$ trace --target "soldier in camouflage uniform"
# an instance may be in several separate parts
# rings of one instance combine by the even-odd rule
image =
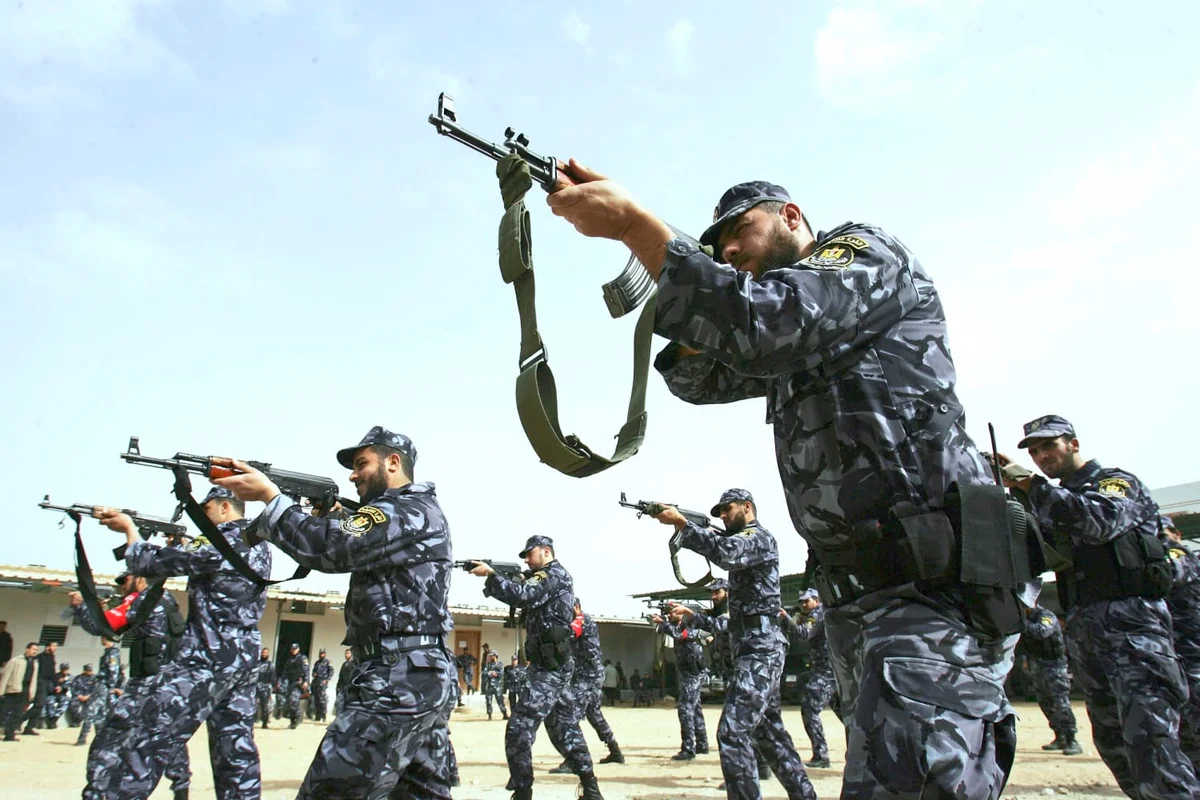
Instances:
[[[677,691],[676,706],[681,732],[681,750],[671,758],[677,760],[691,760],[698,754],[705,754],[710,751],[700,695],[701,685],[706,675],[703,650],[694,628],[685,624],[675,624],[655,614],[652,619],[659,633],[670,637],[674,643],[673,651],[675,658]]]
[[[504,667],[503,682],[508,694],[508,707],[514,710],[521,701],[522,695],[527,687],[527,668],[519,664],[518,656],[514,655],[510,664]]]
[[[1049,609],[1035,605],[1027,609],[1023,640],[1039,705],[1055,734],[1055,739],[1041,748],[1048,751],[1062,751],[1065,756],[1082,754],[1082,748],[1076,740],[1076,722],[1070,703],[1070,683],[1064,634],[1057,618]]]
[[[446,781],[446,721],[452,708],[453,658],[446,642],[453,626],[447,598],[453,561],[450,532],[432,483],[412,480],[417,452],[410,438],[375,425],[358,444],[338,451],[337,462],[348,470],[364,505],[352,514],[337,509],[327,516],[311,516],[303,506],[286,498],[264,474],[242,462],[233,463],[242,474],[216,481],[235,490],[242,499],[265,502],[258,533],[303,566],[328,573],[350,573],[350,582],[345,604],[346,638],[359,662],[347,687],[344,710],[329,724],[297,797],[383,798],[394,792],[396,796],[449,798],[450,789]]]
[[[271,709],[272,692],[276,682],[275,668],[271,658],[269,648],[262,648],[260,659],[257,665],[256,678],[256,708],[264,729],[268,728]]]
[[[302,695],[308,687],[309,679],[309,665],[307,657],[300,652],[299,643],[291,643],[290,654],[282,669],[281,680],[287,698],[286,702],[285,713],[290,720],[289,729],[294,729],[299,726],[302,718],[301,709]]]
[[[112,640],[102,636],[101,641],[104,651],[99,662],[97,676],[102,686],[102,691],[97,695],[95,710],[97,720],[101,721],[106,718],[109,710],[123,684],[120,650],[117,644]]]
[[[101,724],[103,720],[99,715],[106,707],[102,699],[105,688],[90,663],[84,665],[82,673],[72,678],[69,685],[71,713],[81,721],[81,730],[75,744],[81,747],[87,743],[87,737],[94,724]]]
[[[725,531],[700,528],[669,506],[655,518],[676,528],[671,546],[693,550],[729,572],[729,616],[723,619],[693,612],[684,605],[672,609],[672,618],[689,617],[693,626],[715,632],[724,627],[731,637],[735,663],[733,679],[726,689],[725,703],[717,733],[722,770],[729,799],[758,800],[762,797],[757,774],[755,750],[756,744],[792,800],[810,800],[817,796],[781,717],[780,683],[786,654],[786,639],[780,627],[780,586],[777,545],[773,536],[756,519],[753,497],[744,489],[727,489],[710,512],[723,520]]]
[[[119,689],[104,724],[100,725],[89,749],[86,767],[87,783],[82,793],[84,800],[100,800],[105,797],[111,772],[122,756],[131,715],[135,713],[144,696],[147,679],[176,654],[171,644],[178,644],[179,629],[171,631],[172,620],[179,626],[184,622],[172,593],[164,591],[155,607],[145,619],[140,619],[148,585],[146,578],[127,572],[117,577],[116,586],[122,598],[118,605],[103,612],[108,629],[119,634],[132,634],[129,678],[123,689]],[[177,749],[164,771],[169,780],[175,800],[187,800],[191,775],[187,746]],[[70,597],[75,623],[92,635],[102,635],[103,629],[88,611],[79,592],[73,592]]]
[[[495,652],[490,652],[482,672],[482,687],[485,695],[488,717],[491,721],[493,714],[493,697],[497,703],[503,719],[508,720],[508,714],[504,699],[504,671]]]
[[[809,646],[809,660],[810,670],[803,690],[801,705],[803,725],[813,747],[813,758],[805,765],[811,768],[827,768],[831,766],[828,747],[820,715],[824,708],[831,703],[837,691],[837,686],[831,662],[828,643],[825,633],[825,610],[815,589],[806,589],[799,596],[802,615],[797,621],[781,609],[781,617],[790,638],[807,642]]]
[[[70,665],[66,661],[59,664],[59,672],[55,679],[53,686],[47,698],[44,710],[44,717],[47,729],[56,729],[58,719],[62,717],[69,705],[70,698],[69,685],[72,677],[69,673]]]
[[[1173,586],[1167,600],[1173,623],[1174,644],[1186,675],[1189,688],[1189,699],[1186,707],[1182,709],[1180,736],[1181,747],[1192,763],[1194,771],[1200,770],[1200,554],[1182,547],[1182,535],[1169,516],[1163,516],[1161,522],[1162,532],[1168,543],[1168,552],[1175,572]]]
[[[313,714],[318,722],[322,722],[326,720],[328,709],[328,687],[333,674],[333,668],[327,657],[325,649],[320,649],[318,661],[312,667],[312,692]]]
[[[574,665],[570,624],[574,618],[572,577],[554,555],[553,541],[549,537],[534,535],[529,538],[518,556],[526,561],[529,569],[523,582],[513,581],[499,575],[487,564],[477,563],[470,573],[487,577],[483,593],[508,605],[524,609],[523,620],[527,632],[525,650],[532,663],[527,696],[513,711],[506,728],[505,747],[510,779],[506,788],[514,791],[513,800],[530,800],[534,780],[531,749],[538,726],[545,720],[548,733],[557,750],[565,754],[571,771],[580,777],[583,800],[602,800],[588,748],[578,723],[578,712],[572,707],[571,682]]]
[[[146,798],[201,724],[206,724],[215,792],[218,800],[257,799],[262,791],[258,750],[252,736],[255,708],[256,655],[260,652],[261,638],[258,626],[267,601],[261,587],[236,571],[203,534],[182,547],[161,547],[142,539],[129,516],[110,508],[99,513],[101,523],[126,535],[126,566],[134,574],[152,579],[188,575],[188,618],[176,656],[146,678],[139,702],[125,715],[114,715],[108,724],[122,741],[119,757],[109,768],[106,799]],[[243,541],[244,505],[227,490],[217,487],[209,492],[201,504],[206,517],[264,581],[270,576],[271,554],[265,545],[250,546]]]
[[[603,715],[601,704],[605,665],[600,644],[598,627],[593,618],[582,611],[580,599],[574,598],[574,618],[570,626],[572,634],[571,645],[574,667],[570,685],[570,698],[568,706],[573,711],[573,719],[569,720],[553,715],[547,720],[547,725],[582,725],[581,721],[585,716],[601,740],[610,751],[599,763],[626,763],[611,727]],[[569,761],[565,750],[558,746],[559,753],[564,756],[564,761],[557,767],[550,770],[551,774],[566,774],[571,772]],[[567,736],[561,729],[557,737],[552,736],[552,741],[562,742]]]
[[[1053,532],[1055,543],[1071,554],[1073,569],[1058,574],[1060,598],[1067,609],[1067,645],[1074,677],[1085,695],[1095,747],[1129,797],[1165,800],[1200,796],[1200,782],[1179,745],[1180,710],[1189,698],[1186,677],[1177,660],[1172,639],[1172,623],[1165,599],[1173,569],[1159,540],[1159,509],[1144,486],[1133,474],[1083,459],[1073,426],[1060,416],[1050,415],[1026,423],[1021,443],[1044,475],[1014,479],[1006,475],[1005,483],[1026,493],[1043,531]],[[1045,479],[1059,479],[1058,487]]]

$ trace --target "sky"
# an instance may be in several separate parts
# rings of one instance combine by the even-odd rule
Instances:
[[[984,445],[989,420],[1011,454],[1025,420],[1055,412],[1075,422],[1084,455],[1132,471],[1152,488],[1200,480],[1194,415],[1197,265],[1191,245],[1200,235],[1200,67],[1193,42],[1200,15],[1197,3],[994,2],[987,0],[831,0],[789,3],[528,2],[522,5],[361,3],[345,1],[0,0],[0,273],[4,280],[0,334],[5,343],[0,494],[10,525],[0,563],[71,568],[71,537],[36,501],[114,505],[166,516],[172,509],[169,474],[118,460],[132,434],[150,456],[186,451],[259,460],[349,483],[333,456],[377,424],[409,434],[419,450],[416,479],[434,482],[451,527],[456,557],[512,560],[529,534],[551,535],[586,607],[607,614],[637,614],[633,593],[672,587],[665,527],[616,506],[619,492],[705,511],[731,485],[753,491],[762,523],[778,538],[783,572],[803,571],[806,549],[787,516],[762,400],[699,408],[676,401],[652,373],[646,443],[635,458],[599,476],[574,480],[540,464],[524,439],[513,401],[519,337],[513,291],[498,276],[495,234],[502,207],[491,161],[438,135],[426,121],[441,91],[453,95],[462,126],[498,141],[509,124],[528,135],[536,152],[578,159],[618,180],[661,218],[698,235],[727,186],[756,178],[783,184],[818,229],[851,220],[879,225],[912,248],[942,295],[970,435]],[[584,238],[548,212],[537,189],[530,196],[541,328],[557,379],[563,428],[602,451],[625,419],[633,319],[611,320],[598,288],[622,269],[627,254],[618,243]],[[84,532],[98,570],[118,536],[88,522]],[[478,578],[457,573],[450,594],[455,603],[484,603]],[[312,575],[298,588],[346,590],[346,575]],[[276,553],[276,578],[293,567]]]

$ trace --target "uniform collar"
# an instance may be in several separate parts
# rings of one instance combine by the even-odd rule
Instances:
[[[1064,487],[1078,487],[1093,482],[1096,477],[1101,470],[1101,466],[1097,460],[1093,459],[1088,461],[1078,470],[1068,478],[1059,483]]]

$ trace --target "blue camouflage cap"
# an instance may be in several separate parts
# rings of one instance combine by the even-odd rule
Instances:
[[[710,514],[715,517],[720,515],[720,509],[728,503],[735,502],[754,502],[751,493],[747,490],[736,488],[725,490],[717,504],[712,507]]]
[[[1048,438],[1056,438],[1063,435],[1067,435],[1073,438],[1075,437],[1075,430],[1069,421],[1059,415],[1045,415],[1023,425],[1024,437],[1018,444],[1018,448],[1026,449],[1031,439]]]
[[[1159,519],[1160,529],[1164,531],[1169,530],[1177,530],[1177,528],[1170,516],[1164,515],[1160,515]]]
[[[814,588],[809,588],[799,592],[797,602],[804,602],[810,599],[819,599],[819,592]]]
[[[415,466],[417,458],[417,451],[411,440],[405,435],[392,432],[380,426],[373,426],[357,445],[339,450],[337,454],[337,462],[347,469],[353,469],[353,462],[355,454],[362,448],[373,445],[382,445],[396,449],[407,456]]]
[[[722,195],[714,211],[713,222],[703,233],[700,238],[700,244],[715,246],[721,230],[725,223],[763,202],[792,202],[788,193],[783,187],[764,181],[750,181],[734,185]]]
[[[87,663],[83,665],[82,669],[84,672],[88,672],[93,671],[93,665],[89,663]]]
[[[536,547],[553,547],[553,542],[551,538],[543,535],[533,535],[528,538],[524,547],[518,555],[519,558],[524,558],[529,551]]]
[[[728,590],[729,586],[727,580],[723,578],[716,578],[704,587],[708,591],[713,592],[721,590]]]
[[[203,505],[212,500],[235,500],[236,496],[230,489],[220,486],[211,488],[199,505]]]

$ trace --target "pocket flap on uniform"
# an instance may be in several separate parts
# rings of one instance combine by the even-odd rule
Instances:
[[[884,659],[884,679],[894,691],[913,700],[951,710],[968,717],[994,722],[1002,721],[1009,714],[1003,690],[985,676],[981,676],[969,669],[927,659],[907,657],[893,657]]]
[[[415,669],[439,669],[445,659],[436,657],[435,652],[430,650],[413,650],[406,653],[411,667]]]

